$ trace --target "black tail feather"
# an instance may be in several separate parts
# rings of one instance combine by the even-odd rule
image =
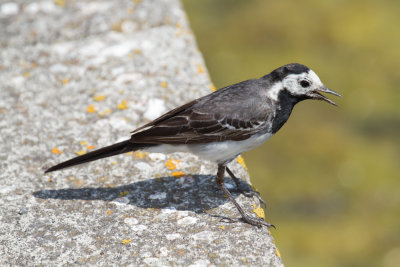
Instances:
[[[105,147],[99,149],[77,157],[71,159],[54,166],[46,170],[45,173],[51,172],[76,165],[93,161],[99,159],[108,157],[137,150],[143,149],[147,147],[152,146],[151,144],[133,144],[130,140],[126,140],[121,142]]]

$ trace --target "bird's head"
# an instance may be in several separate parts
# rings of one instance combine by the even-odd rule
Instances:
[[[320,79],[314,71],[303,65],[296,63],[292,63],[281,67],[271,72],[271,76],[273,80],[277,84],[281,84],[277,87],[270,91],[277,96],[279,93],[279,88],[282,90],[286,90],[293,96],[301,100],[306,99],[310,99],[323,100],[331,104],[335,105],[337,104],[320,93],[327,93],[342,97],[341,95],[331,90],[324,86]]]

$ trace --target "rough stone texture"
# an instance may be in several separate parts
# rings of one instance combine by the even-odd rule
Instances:
[[[179,153],[171,155],[136,153],[109,158],[79,167],[44,175],[44,169],[85,151],[127,138],[130,131],[172,108],[210,92],[211,83],[180,3],[172,0],[120,1],[0,1],[0,220],[0,265],[36,266],[83,265],[142,265],[155,266],[166,265],[191,266],[236,265],[282,266],[269,231],[265,228],[259,229],[238,221],[228,222],[224,217],[239,218],[239,214],[214,183],[216,165],[200,160],[192,155]],[[235,192],[235,197],[250,215],[258,203]],[[249,182],[246,169],[235,161],[230,167],[239,175]],[[228,186],[234,188],[232,180],[227,179]]]

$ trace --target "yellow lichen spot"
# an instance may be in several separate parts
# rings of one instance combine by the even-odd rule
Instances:
[[[122,102],[117,105],[117,108],[121,110],[126,109],[128,108],[127,103],[126,99],[125,101],[124,99]]]
[[[64,0],[54,0],[54,3],[59,6],[64,7],[65,7],[66,4]]]
[[[123,239],[122,242],[122,244],[127,244],[131,242],[131,239]]]
[[[123,20],[120,20],[122,21],[119,21],[112,23],[111,28],[113,31],[119,32],[122,32],[122,26]]]
[[[129,153],[125,153],[125,155],[129,155],[127,156],[133,155],[133,152],[127,152]]]
[[[161,82],[160,86],[161,84],[161,87],[166,88],[168,85],[168,83],[164,81],[165,82]]]
[[[135,49],[133,50],[134,54],[141,54],[142,53],[141,49]]]
[[[223,225],[219,227],[221,228],[219,229],[225,230],[225,226]]]
[[[82,145],[86,145],[88,143],[85,141],[80,141],[79,144]]]
[[[112,111],[111,109],[107,109],[103,112],[98,112],[98,115],[102,117],[103,116],[110,114]]]
[[[28,71],[24,73],[23,72],[22,76],[25,77],[25,78],[30,76],[32,74]]]
[[[275,248],[275,253],[277,256],[277,257],[281,258],[281,255],[278,249],[279,248]]]
[[[135,57],[135,54],[133,53],[129,53],[128,56],[131,60],[132,59]]]
[[[177,27],[175,28],[182,28],[182,24],[178,22],[177,22],[175,26]]]
[[[62,84],[64,84],[64,85],[69,83],[69,79],[65,78],[63,80],[62,78],[62,82],[61,80]]]
[[[128,194],[129,192],[128,191],[124,191],[119,194],[120,196],[121,197],[122,197]]]
[[[166,167],[171,170],[175,170],[177,168],[177,164],[179,167],[180,163],[180,160],[170,159],[165,163],[165,165]]]
[[[258,217],[263,218],[265,217],[264,210],[261,208],[256,206],[258,205],[254,204],[253,205],[253,211]]]
[[[185,173],[181,171],[175,171],[177,172],[172,172],[172,176],[176,177],[174,178],[179,178],[185,175]]]
[[[99,101],[97,102],[102,101],[103,101],[107,98],[106,97],[105,95],[97,95],[93,97],[94,101]]]
[[[118,163],[115,161],[114,161],[110,164],[115,165]]]
[[[106,215],[107,216],[109,216],[111,214],[111,210],[107,210]]]
[[[245,261],[246,263],[247,259],[246,257],[242,257],[241,259],[244,263]]]
[[[55,154],[62,154],[62,150],[61,152],[58,148],[54,147],[53,149],[52,147],[52,153]]]
[[[247,170],[247,167],[244,161],[243,157],[239,156],[238,158],[237,156],[237,162],[241,165],[243,165],[241,166]]]
[[[143,159],[145,155],[144,152],[140,151],[137,151],[133,152],[134,157],[137,159]]]
[[[199,74],[205,73],[204,72],[204,68],[202,64],[198,64],[198,69],[197,69]]]
[[[97,147],[94,145],[88,145],[87,144],[86,149],[93,149]]]
[[[86,151],[84,150],[79,150],[81,151],[76,151],[75,153],[80,156],[86,154]]]
[[[212,92],[213,90],[213,92],[216,91],[216,86],[215,88],[214,84],[210,84],[210,86],[209,86]]]
[[[131,7],[127,9],[128,14],[133,14],[134,12],[134,8]]]
[[[95,105],[89,105],[86,110],[88,113],[95,113],[96,111],[95,107],[93,106]]]

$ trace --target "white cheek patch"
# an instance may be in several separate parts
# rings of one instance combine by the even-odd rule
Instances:
[[[301,95],[305,94],[308,90],[308,88],[303,88],[300,84],[299,86],[299,81],[305,78],[308,75],[305,73],[301,73],[303,74],[291,74],[285,77],[283,84],[286,89],[293,95]]]

